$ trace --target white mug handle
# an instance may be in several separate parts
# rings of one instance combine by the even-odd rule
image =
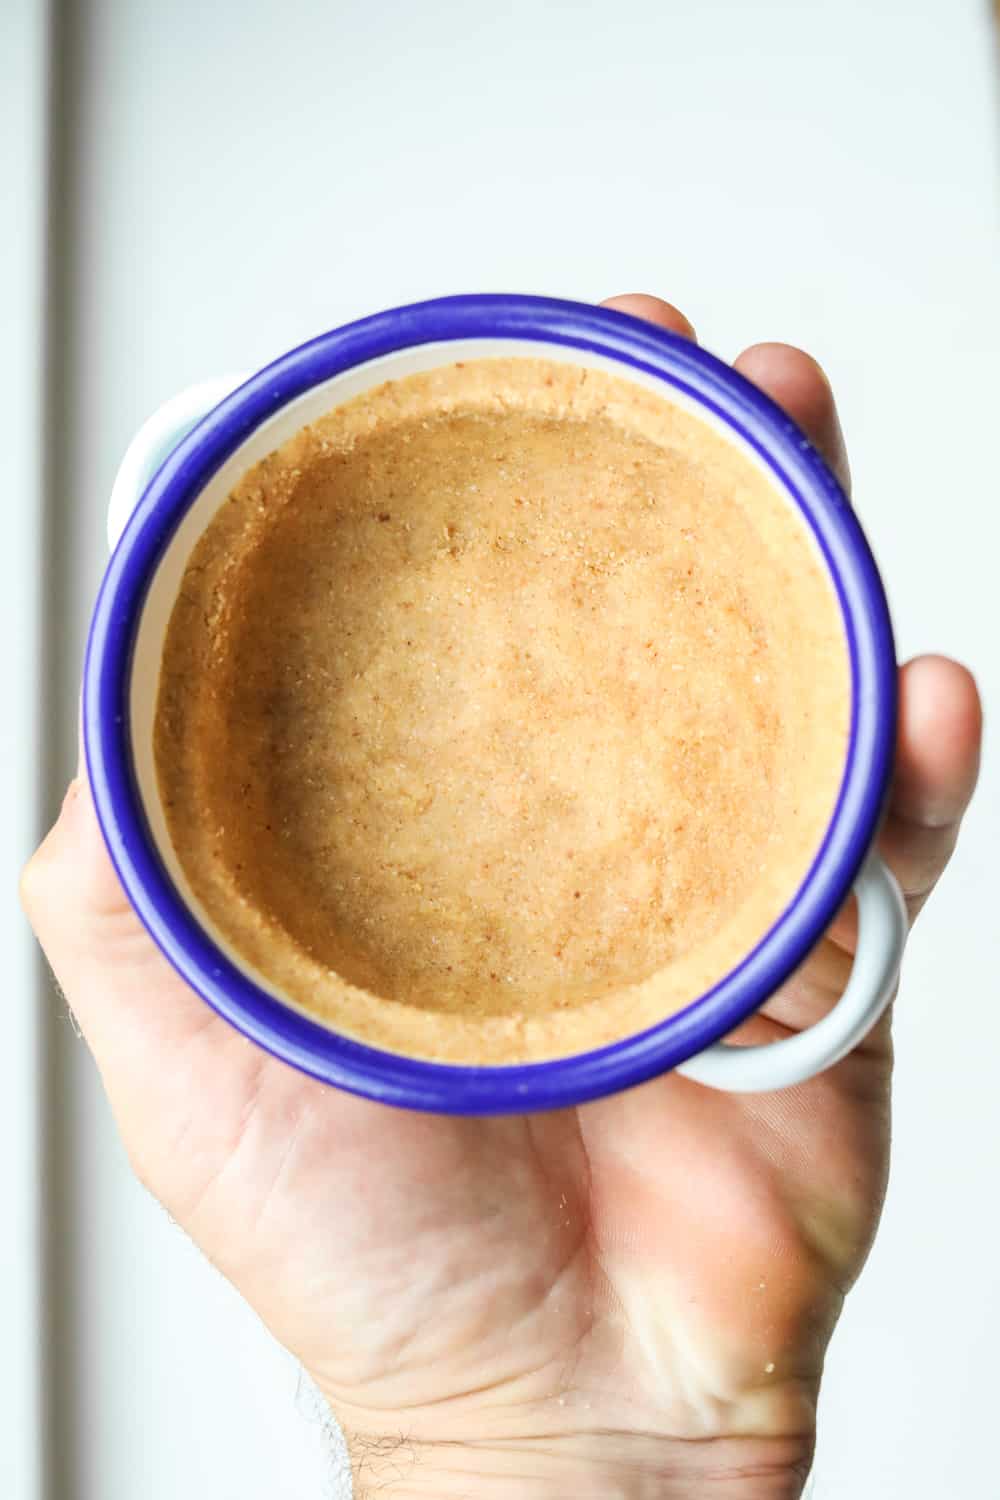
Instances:
[[[166,402],[151,415],[135,434],[121,462],[112,488],[107,517],[108,540],[111,548],[115,547],[149,480],[181,440],[220,402],[246,380],[246,375],[230,375],[210,380],[184,390]]]
[[[857,946],[850,979],[841,997],[823,1019],[794,1036],[770,1044],[741,1046],[719,1042],[679,1065],[676,1071],[701,1084],[731,1092],[760,1092],[785,1088],[805,1081],[842,1059],[868,1032],[886,1008],[895,991],[908,925],[905,903],[895,877],[877,854],[870,854],[855,883],[858,912]]]
[[[877,855],[871,854],[854,884],[858,905],[858,944],[850,979],[841,998],[822,1020],[798,1034],[774,1043],[742,1047],[719,1042],[677,1066],[676,1071],[697,1083],[732,1092],[770,1091],[800,1083],[838,1062],[866,1035],[887,1006],[894,992],[907,931],[907,914],[896,879]],[[177,444],[207,413],[245,380],[243,375],[222,377],[188,388],[164,404],[141,427],[127,449],[113,485],[107,519],[109,543],[114,548],[149,480]]]

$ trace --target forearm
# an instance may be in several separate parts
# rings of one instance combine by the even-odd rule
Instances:
[[[348,1436],[356,1500],[486,1500],[801,1500],[812,1457],[812,1438],[743,1438],[677,1441],[609,1433],[581,1437],[502,1443],[415,1443],[401,1436],[376,1439]]]

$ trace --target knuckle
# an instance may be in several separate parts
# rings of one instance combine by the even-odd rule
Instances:
[[[22,869],[19,879],[19,897],[22,908],[34,926],[38,913],[44,910],[45,897],[50,884],[51,872],[51,860],[45,843],[43,843],[30,858]]]
[[[19,878],[19,897],[21,905],[33,926],[42,918],[51,902],[65,854],[65,842],[62,836],[67,813],[79,792],[79,782],[73,781],[67,790],[59,816],[47,835],[25,864]]]

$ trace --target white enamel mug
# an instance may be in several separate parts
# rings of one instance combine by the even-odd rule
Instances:
[[[686,340],[608,309],[528,296],[451,297],[383,313],[321,336],[251,376],[210,380],[169,401],[142,427],[124,457],[108,511],[112,556],[93,615],[84,680],[84,739],[99,820],[124,888],[155,942],[193,988],[228,1021],[277,1056],[330,1083],[397,1105],[453,1113],[519,1112],[579,1103],[673,1069],[705,1085],[736,1091],[772,1090],[801,1082],[843,1058],[865,1035],[892,999],[906,932],[906,915],[898,886],[873,847],[889,783],[895,734],[896,668],[890,621],[881,582],[859,524],[833,475],[801,431],[772,402],[721,361]],[[582,1054],[535,1063],[471,1067],[400,1056],[356,1041],[303,1012],[228,947],[188,889],[168,837],[153,764],[152,737],[160,658],[167,625],[187,560],[209,522],[246,470],[319,415],[387,380],[455,360],[524,353],[612,371],[697,411],[753,456],[810,526],[839,596],[851,661],[852,706],[849,742],[838,803],[812,867],[792,901],[756,946],[710,991],[645,1032]],[[851,977],[841,998],[815,1026],[766,1046],[738,1046],[721,1040],[759,1007],[807,956],[853,888],[858,901],[859,935]]]

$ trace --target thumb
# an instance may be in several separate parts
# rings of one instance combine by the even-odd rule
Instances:
[[[124,893],[105,846],[82,762],[67,790],[57,820],[21,875],[20,892],[22,905],[84,1035],[103,1070],[116,1053],[137,1044],[167,1045],[204,1026],[212,1014],[172,969],[147,934]]]

